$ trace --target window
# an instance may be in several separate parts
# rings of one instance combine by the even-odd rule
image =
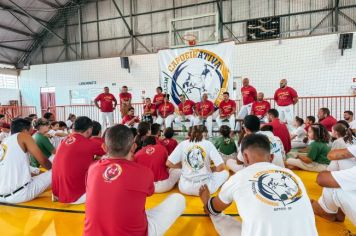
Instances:
[[[18,81],[17,76],[4,74],[0,74],[0,88],[17,89],[18,89]]]

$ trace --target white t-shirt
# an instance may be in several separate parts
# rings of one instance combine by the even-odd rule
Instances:
[[[311,204],[303,183],[298,176],[289,170],[266,162],[261,162],[249,166],[233,175],[223,186],[218,196],[225,204],[229,204],[235,201],[238,207],[238,211],[242,219],[242,236],[274,236],[278,235],[299,236],[311,236],[318,235],[316,228],[314,215]]]
[[[10,133],[2,132],[0,132],[0,143],[3,142],[6,138],[10,136]]]
[[[335,140],[334,141],[331,146],[331,150],[338,149],[343,149],[347,147],[347,145],[342,137],[340,138],[339,138]]]
[[[28,156],[22,149],[18,143],[18,134],[14,134],[7,138],[5,140],[0,146],[0,194],[2,195],[11,193],[21,187],[27,183],[31,181],[31,177],[29,160]]]
[[[356,173],[356,166],[348,169],[337,171],[332,171],[331,173],[334,178],[336,181],[344,191],[352,191],[356,190],[356,177],[355,179]],[[349,152],[354,156],[352,157],[356,157],[356,145],[353,145],[347,148]]]
[[[176,164],[182,161],[182,177],[190,181],[196,182],[197,181],[201,181],[209,177],[212,172],[210,168],[210,162],[213,161],[214,165],[218,166],[224,163],[223,159],[216,148],[211,142],[207,140],[203,140],[199,142],[191,142],[188,140],[184,140],[186,141],[181,142],[170,155],[168,159],[171,163]]]
[[[306,136],[306,132],[304,128],[304,125],[303,125],[301,126],[300,126],[292,131],[291,133],[292,135],[296,135],[296,136],[292,141],[300,142],[304,142],[303,141]]]
[[[350,128],[352,129],[356,129],[356,120],[353,120],[353,121],[349,123]]]

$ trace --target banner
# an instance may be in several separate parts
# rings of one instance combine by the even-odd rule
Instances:
[[[222,100],[222,96],[223,92],[228,91],[232,96],[233,92],[233,80],[231,74],[233,54],[234,50],[234,44],[233,42],[227,43],[212,45],[184,48],[164,50],[159,51],[159,59],[161,74],[161,84],[164,93],[167,93],[171,95],[171,101],[177,105],[180,103],[179,94],[185,94],[187,98],[195,102],[200,102],[203,94],[207,93],[210,101],[214,102],[217,107]]]

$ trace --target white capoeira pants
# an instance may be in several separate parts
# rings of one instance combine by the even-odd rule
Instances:
[[[324,164],[322,164],[315,162],[310,163],[306,163],[301,160],[296,158],[291,157],[287,159],[286,163],[289,165],[291,165],[299,168],[303,170],[314,172],[321,172],[327,170],[328,165]]]
[[[50,170],[43,173],[32,178],[32,179],[27,186],[26,186],[21,190],[14,194],[6,198],[0,198],[0,202],[11,203],[13,204],[25,202],[32,200],[39,196],[42,193],[49,187],[51,186],[52,176],[52,171]],[[8,193],[3,193],[6,194]]]
[[[75,205],[80,204],[84,204],[86,201],[86,193],[84,193],[78,200],[72,203],[69,203]]]
[[[277,106],[277,110],[279,114],[279,118],[282,122],[286,122],[287,123],[289,128],[292,128],[292,126],[294,118],[293,104],[286,106]]]
[[[292,149],[297,148],[304,148],[308,145],[307,144],[301,141],[292,141],[291,144]]]
[[[154,182],[155,192],[156,193],[161,193],[166,192],[171,190],[179,180],[181,175],[181,169],[170,169],[169,172],[169,178],[161,181]]]
[[[236,123],[235,119],[235,115],[231,115],[229,118],[229,119],[220,118],[219,116],[216,118],[216,122],[219,128],[223,125],[223,121],[228,120],[229,124],[229,126],[233,132],[235,129],[235,123]]]
[[[229,175],[228,171],[224,170],[220,172],[215,172],[211,173],[211,176],[204,180],[194,182],[187,179],[182,176],[180,178],[178,187],[180,192],[187,195],[199,196],[199,190],[202,185],[206,184],[211,194],[215,193],[223,183],[225,183],[229,176]]]
[[[337,160],[331,161],[328,167],[327,168],[328,171],[336,171],[348,169],[353,167],[356,166],[356,158],[348,158],[350,159]]]
[[[185,123],[187,122],[184,122],[185,120],[189,120],[189,124],[187,128],[188,128],[194,125],[195,120],[195,116],[193,115],[186,115],[185,117],[184,115],[184,120],[182,116],[179,116],[175,118],[175,123],[179,125],[182,125],[183,122]]]
[[[212,116],[209,116],[206,118],[205,125],[207,128],[209,137],[213,136],[212,135],[213,121],[213,120]],[[203,121],[198,117],[197,116],[194,122],[194,125],[202,125],[203,123]]]
[[[252,105],[252,103],[246,105],[243,105],[241,108],[237,116],[237,119],[244,119],[245,117],[251,113]],[[236,130],[239,131],[241,130],[241,127],[240,122],[237,122],[236,126]]]
[[[223,236],[240,236],[242,231],[242,224],[236,219],[231,216],[222,213],[216,216],[210,215],[211,220],[213,224],[218,235]]]
[[[356,224],[356,207],[355,209],[356,201],[356,191],[345,191],[340,188],[323,188],[322,196],[319,198],[318,202],[322,209],[326,212],[330,214],[337,214],[339,207],[351,221],[355,226]]]
[[[183,195],[175,193],[168,196],[162,203],[155,207],[146,211],[147,218],[148,222],[148,236],[160,236],[165,234],[165,233],[182,213],[183,213],[186,207],[185,199]]]
[[[113,126],[114,122],[113,112],[102,112],[102,127],[104,132],[106,128]]]
[[[164,122],[165,128],[172,127],[172,122],[173,122],[175,117],[174,114],[172,114],[168,116],[165,118],[160,117],[162,116],[158,116],[155,122],[156,123],[162,125]]]

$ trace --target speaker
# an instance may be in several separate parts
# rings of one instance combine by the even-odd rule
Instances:
[[[343,50],[346,49],[350,49],[352,48],[353,38],[353,33],[348,33],[344,34],[340,34],[339,43],[339,49]]]
[[[129,58],[127,57],[123,57],[119,58],[121,59],[121,68],[126,69],[130,69],[129,60]]]

